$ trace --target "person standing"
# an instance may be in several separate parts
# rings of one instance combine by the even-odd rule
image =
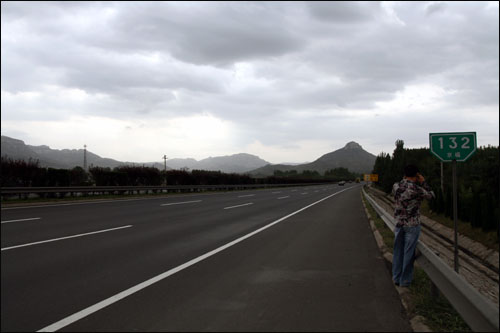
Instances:
[[[420,212],[420,205],[424,199],[430,199],[434,197],[434,193],[426,182],[424,177],[420,174],[418,168],[413,165],[407,165],[404,169],[404,178],[393,185],[393,193],[396,203],[394,214],[396,221],[395,235],[393,253],[392,277],[395,285],[403,287],[409,287],[413,278],[413,268],[415,257],[415,251],[418,239],[421,231]]]

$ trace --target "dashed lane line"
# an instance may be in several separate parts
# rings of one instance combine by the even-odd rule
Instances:
[[[170,203],[162,204],[159,206],[165,206],[176,205],[185,204],[201,202],[203,200],[195,200],[191,201],[180,202]]]
[[[294,212],[287,215],[265,226],[250,233],[202,255],[183,264],[158,275],[152,278],[112,296],[54,323],[39,330],[39,332],[54,332],[92,314],[148,287],[162,280],[200,262],[257,234],[293,216],[323,201],[350,189],[350,187],[327,196]]]
[[[117,230],[132,227],[132,225],[129,225],[125,226],[102,230],[86,233],[69,236],[52,239],[41,241],[30,243],[13,246],[4,248],[1,248],[1,251],[5,251],[10,250],[17,248],[31,246],[40,244],[45,243],[58,241],[73,238],[81,237],[85,236]]]
[[[42,218],[38,217],[35,217],[33,218],[18,219],[14,220],[1,221],[1,224],[8,223],[17,222],[26,221],[39,220]]]
[[[225,210],[236,208],[250,205],[253,205],[253,203],[246,203],[244,204],[233,206],[222,208]]]

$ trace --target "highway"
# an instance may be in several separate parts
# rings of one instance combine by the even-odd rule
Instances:
[[[360,183],[341,186],[335,185],[183,195],[173,195],[169,197],[103,201],[91,203],[72,203],[20,208],[2,208],[1,215],[1,331],[329,331],[412,331],[400,300],[374,239],[361,202]]]

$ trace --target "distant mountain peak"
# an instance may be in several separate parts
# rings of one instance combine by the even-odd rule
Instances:
[[[373,168],[376,158],[376,156],[364,150],[361,145],[353,141],[347,143],[344,147],[324,155],[312,162],[293,166],[280,164],[281,165],[269,165],[252,171],[250,174],[262,176],[269,176],[273,174],[275,170],[287,171],[294,170],[300,173],[306,170],[316,171],[322,174],[329,170],[341,167],[349,169],[349,171],[357,173],[369,173]]]
[[[354,149],[362,149],[362,146],[357,143],[353,141],[350,141],[352,142],[347,143],[343,149],[347,150]]]

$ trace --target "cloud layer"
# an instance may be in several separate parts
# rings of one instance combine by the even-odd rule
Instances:
[[[314,159],[353,140],[374,154],[392,151],[395,139],[403,139],[410,147],[428,146],[428,132],[477,131],[479,144],[498,144],[499,65],[499,34],[498,3],[480,2],[410,2],[396,3],[374,2],[103,2],[2,2],[1,72],[2,92],[2,134],[22,139],[31,144],[47,144],[55,148],[78,148],[86,142],[90,150],[104,156],[122,160],[144,161],[159,160],[162,156],[202,158],[241,152],[252,153],[272,162],[300,162]]]

